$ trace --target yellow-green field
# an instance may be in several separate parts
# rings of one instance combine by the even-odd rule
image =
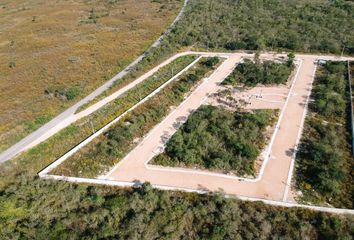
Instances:
[[[40,126],[109,79],[132,61],[152,44],[170,24],[179,12],[182,5],[182,0],[164,0],[160,1],[148,0],[6,0],[0,2],[0,131],[0,152]]]

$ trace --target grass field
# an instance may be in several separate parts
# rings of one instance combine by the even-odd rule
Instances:
[[[65,1],[43,0],[0,1],[0,100],[0,152],[49,120],[61,111],[87,94],[117,73],[150,46],[173,20],[179,11],[183,1],[179,0],[160,1],[142,0],[98,0],[94,1],[76,0]]]

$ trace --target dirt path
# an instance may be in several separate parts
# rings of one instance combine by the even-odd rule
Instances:
[[[283,199],[286,189],[290,166],[292,162],[293,150],[297,142],[305,109],[305,105],[310,89],[312,83],[315,66],[314,61],[316,57],[303,55],[297,56],[302,62],[295,80],[293,88],[288,100],[287,105],[283,112],[278,131],[275,137],[269,160],[265,166],[263,175],[256,181],[245,181],[231,176],[203,171],[188,169],[167,168],[147,165],[147,161],[163,149],[163,143],[176,131],[176,127],[186,120],[191,111],[197,109],[206,98],[207,95],[213,93],[217,88],[217,84],[221,82],[232,70],[233,66],[240,61],[240,55],[232,55],[229,59],[225,61],[211,77],[206,81],[184,102],[160,124],[152,130],[142,143],[130,152],[106,177],[106,179],[127,182],[131,182],[135,181],[144,182],[148,181],[153,184],[172,187],[199,190],[222,191],[228,194],[281,201]]]
[[[290,89],[285,102],[272,107],[284,106],[276,129],[271,141],[269,155],[262,166],[259,176],[255,179],[244,179],[232,176],[204,171],[189,169],[167,168],[147,165],[148,161],[162,150],[165,142],[187,118],[192,111],[208,100],[208,96],[219,88],[218,84],[232,71],[235,65],[243,58],[253,56],[243,53],[220,53],[186,52],[181,55],[194,54],[205,56],[217,56],[227,58],[209,78],[204,80],[200,86],[179,106],[148,134],[145,139],[105,176],[98,179],[89,179],[72,177],[49,175],[50,171],[105,131],[109,128],[111,123],[104,127],[68,152],[38,174],[41,178],[98,184],[105,184],[121,186],[131,186],[138,182],[149,182],[160,188],[172,190],[205,191],[219,191],[245,198],[274,200],[279,201],[286,200],[294,164],[293,151],[300,137],[306,110],[306,103],[311,90],[315,67],[314,60],[318,58],[344,61],[349,58],[339,58],[331,56],[301,55],[296,56],[301,62],[296,74],[294,83]],[[265,98],[272,101],[283,100],[285,92],[281,90],[277,92],[266,92],[270,95]],[[274,53],[266,53],[260,57],[272,58],[276,57]],[[258,94],[251,91],[250,95]]]

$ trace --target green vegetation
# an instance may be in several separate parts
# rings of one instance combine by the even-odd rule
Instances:
[[[123,158],[137,143],[136,139],[142,138],[152,127],[162,120],[163,117],[167,115],[171,107],[179,104],[192,87],[196,85],[198,81],[207,75],[215,66],[210,63],[208,58],[198,63],[192,68],[185,73],[178,79],[167,86],[157,94],[134,110],[118,124],[107,131],[104,135],[99,137],[92,143],[67,160],[54,170],[52,174],[69,176],[92,177],[96,177],[106,171]],[[158,81],[158,78],[152,77],[155,82]],[[218,63],[218,61],[213,60],[214,65]],[[193,57],[182,57],[189,59]],[[122,101],[126,102],[125,97]],[[148,80],[143,83],[147,84]]]
[[[239,49],[256,50],[264,49],[273,50],[287,50],[299,52],[319,52],[339,54],[343,51],[349,54],[354,54],[354,36],[351,29],[354,24],[354,5],[353,1],[335,0],[318,0],[314,1],[302,0],[295,1],[291,0],[269,0],[265,1],[253,0],[191,0],[185,16],[178,24],[168,39],[169,45],[190,46],[206,49],[222,49],[235,50]]]
[[[258,84],[263,84],[267,85],[272,84],[286,84],[292,71],[294,67],[291,59],[288,63],[279,63],[271,61],[267,61],[261,62],[257,58],[255,62],[248,59],[245,59],[242,63],[238,64],[233,72],[224,80],[223,84],[238,85],[243,85],[248,87],[252,87]]]
[[[79,96],[81,93],[81,91],[79,87],[69,87],[71,88],[59,87],[51,86],[44,91],[46,95],[50,98],[57,98],[61,100],[72,100]]]
[[[195,60],[198,57],[194,55],[190,55],[186,56],[183,56],[176,59],[169,64],[165,66],[160,69],[153,75],[143,81],[133,88],[123,94],[119,97],[113,101],[107,104],[92,114],[93,116],[100,115],[104,115],[104,122],[98,123],[98,125],[102,126],[106,124],[133,106],[141,100],[147,96],[160,86],[172,78],[176,74],[182,70]],[[95,125],[97,127],[97,120]]]
[[[52,137],[47,141],[24,153],[12,161],[2,164],[0,170],[0,239],[152,239],[156,238],[169,239],[199,238],[206,239],[351,239],[354,233],[352,216],[341,216],[315,212],[302,209],[286,209],[257,203],[245,202],[213,196],[155,191],[146,186],[142,189],[123,190],[117,188],[80,185],[37,179],[38,172],[90,134],[93,128],[100,128],[115,112],[109,108],[81,120]],[[117,0],[85,1],[78,0],[68,1],[19,0],[0,3],[2,30],[0,37],[0,71],[4,79],[0,93],[0,99],[9,99],[1,102],[0,150],[29,133],[21,129],[34,119],[39,123],[44,123],[40,116],[53,116],[73,102],[49,97],[44,93],[48,86],[64,85],[69,88],[79,86],[81,96],[87,94],[129,63],[159,35],[166,24],[166,18],[173,19],[177,9],[174,4],[180,5],[181,1],[140,0],[124,1]],[[283,0],[191,0],[185,16],[161,47],[152,49],[144,60],[123,81],[117,81],[116,87],[122,86],[172,54],[178,49],[192,45],[196,48],[257,49],[284,49],[298,51],[314,52],[353,53],[353,5],[352,1],[302,0],[297,1]],[[98,13],[109,11],[109,17],[96,18],[96,24],[80,24],[80,22],[90,19],[91,9]],[[345,185],[340,185],[343,189],[350,188],[352,181]],[[31,44],[27,39],[35,35]],[[339,131],[335,137],[345,136]]]
[[[192,193],[183,193],[152,190],[150,185],[145,185],[140,189],[122,189],[103,186],[92,186],[71,184],[59,181],[51,181],[23,176],[11,179],[12,183],[0,184],[0,239],[187,239],[295,239],[351,239],[354,233],[353,216],[341,216],[300,209],[274,207],[257,202],[244,202],[233,199],[227,199],[219,195],[199,195]]]
[[[353,171],[353,159],[351,155],[349,115],[349,94],[346,76],[346,65],[342,62],[328,62],[322,67],[320,67],[317,73],[311,97],[314,101],[309,104],[309,113],[306,119],[304,132],[297,156],[296,166],[297,176],[296,178],[297,186],[303,193],[302,200],[323,204],[328,203],[336,207],[352,208],[354,191],[353,184],[354,180]]]
[[[273,110],[256,110],[252,112],[231,112],[220,107],[208,106],[202,106],[190,116],[186,123],[177,131],[167,143],[165,152],[155,157],[152,161],[153,164],[168,166],[180,166],[195,167],[226,172],[232,172],[238,175],[255,175],[254,168],[255,162],[266,142],[265,130],[268,126],[273,124],[276,119],[276,115]]]
[[[29,169],[36,168],[38,171],[45,166],[50,164],[92,134],[96,130],[101,128],[128,109],[169,79],[170,79],[172,70],[184,69],[183,68],[196,59],[196,56],[186,56],[177,59],[158,71],[157,73],[136,86],[114,101],[106,105],[99,110],[92,114],[79,120],[53,136],[46,141],[27,151],[10,161],[17,163],[22,169]],[[39,124],[42,120],[38,119]],[[29,125],[28,127],[33,127]]]
[[[244,49],[249,50],[284,50],[294,52],[308,52],[341,53],[354,54],[354,35],[350,34],[354,23],[354,2],[339,0],[318,0],[314,1],[302,0],[295,1],[289,0],[269,0],[265,1],[253,0],[190,0],[187,6],[185,14],[159,48],[151,49],[145,59],[125,78],[117,81],[116,85],[93,101],[94,102],[118,89],[122,83],[130,81],[150,68],[177,51],[191,46],[195,49],[221,50],[219,51]]]
[[[167,65],[161,68],[154,74],[142,82],[148,82],[147,85],[151,85],[149,90],[154,90],[154,87],[159,85],[156,84],[164,82],[170,79],[176,74],[181,71],[190,64],[197,58],[196,55],[186,55],[188,56],[183,56],[176,59]],[[129,74],[125,77],[115,82],[114,83],[109,90],[106,91],[98,97],[91,101],[85,104],[78,108],[77,113],[85,109],[98,101],[109,94],[119,89],[120,89],[134,80],[138,77],[138,76],[134,70],[133,72]],[[129,95],[134,96],[142,97],[146,95],[145,93],[141,92],[133,92]],[[144,83],[140,83],[139,85],[144,85]],[[154,85],[150,84],[153,83]]]
[[[205,65],[209,67],[213,67],[215,65],[219,63],[219,58],[217,57],[210,57],[212,58],[208,58],[204,63]]]

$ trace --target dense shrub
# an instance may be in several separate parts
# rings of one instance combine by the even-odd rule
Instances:
[[[223,84],[242,85],[250,87],[254,86],[258,84],[285,84],[289,78],[291,72],[293,68],[293,64],[283,63],[279,63],[268,61],[260,62],[257,58],[255,62],[247,59],[242,63],[238,64],[233,72],[224,80]]]
[[[254,174],[254,163],[260,152],[265,145],[266,139],[264,132],[267,127],[275,121],[275,113],[271,110],[256,110],[253,112],[231,112],[220,107],[208,106],[202,106],[190,116],[188,120],[172,137],[167,143],[165,153],[159,155],[152,160],[154,164],[169,166],[182,166],[195,167],[228,172],[232,172],[243,175],[246,174],[250,175]]]
[[[203,62],[204,64],[205,65],[209,67],[212,67],[219,63],[220,59],[217,57],[211,57],[209,58]]]
[[[340,0],[336,1],[320,0],[316,1],[300,0],[296,1],[290,0],[269,0],[265,1],[253,0],[191,0],[185,16],[177,25],[168,38],[169,44],[173,46],[191,46],[208,49],[213,48],[217,49],[224,48],[230,50],[244,49],[249,50],[280,50],[285,49],[289,51],[337,53],[345,52],[350,54],[354,54],[354,36],[351,29],[354,24],[354,2]]]
[[[345,64],[341,62],[329,62],[319,69],[314,84],[313,92],[311,96],[313,100],[309,106],[310,112],[306,119],[304,134],[301,141],[297,155],[297,186],[304,192],[303,200],[322,203],[326,202],[338,207],[353,207],[353,200],[354,190],[352,185],[353,181],[353,160],[351,156],[349,117],[349,100],[347,80],[345,78]]]
[[[224,198],[220,195],[199,195],[192,193],[184,193],[160,191],[154,190],[147,184],[140,189],[122,189],[105,186],[88,186],[83,184],[77,185],[22,176],[12,179],[12,183],[5,186],[0,185],[0,239],[7,239],[322,239],[351,239],[354,233],[352,216],[341,216],[301,209],[276,207],[257,202],[244,202],[233,199]]]

